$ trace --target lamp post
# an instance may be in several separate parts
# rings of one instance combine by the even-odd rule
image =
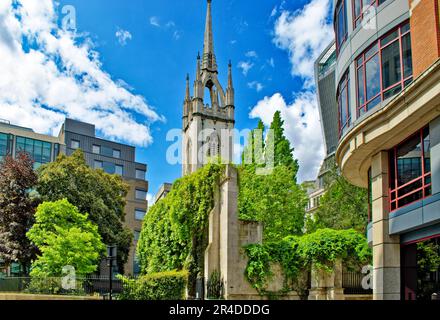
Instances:
[[[115,245],[108,245],[107,248],[107,258],[109,270],[109,300],[112,301],[112,297],[113,289],[112,287],[113,283],[113,268],[116,263],[117,253],[117,246]]]

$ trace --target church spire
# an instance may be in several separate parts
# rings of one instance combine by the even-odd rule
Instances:
[[[211,6],[212,0],[207,0],[207,9],[206,22],[204,40],[204,46],[203,59],[202,68],[210,71],[217,72],[216,57],[215,59],[214,48],[213,36],[212,25],[212,21]]]

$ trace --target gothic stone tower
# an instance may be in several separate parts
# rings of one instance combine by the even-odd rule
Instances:
[[[184,102],[183,121],[183,175],[189,174],[195,171],[208,162],[210,158],[220,157],[226,163],[231,163],[233,155],[233,139],[232,135],[234,127],[234,91],[232,77],[232,67],[229,61],[228,85],[225,93],[218,79],[218,70],[214,48],[212,26],[212,17],[211,12],[212,0],[207,0],[207,10],[203,56],[198,55],[197,62],[196,77],[194,83],[194,91],[192,97],[190,92],[189,75],[187,75],[186,94]]]

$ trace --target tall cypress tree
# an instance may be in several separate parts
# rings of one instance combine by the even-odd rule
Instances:
[[[29,196],[29,190],[37,184],[37,176],[33,169],[33,162],[29,156],[25,153],[19,153],[15,159],[7,155],[0,163],[0,258],[8,265],[13,262],[19,262],[25,274],[27,274],[32,260],[35,256],[36,248],[26,236],[26,233],[34,222],[34,216],[36,204]]]
[[[281,111],[275,112],[273,120],[269,129],[273,130],[274,144],[274,160],[275,166],[282,165],[292,168],[295,173],[295,177],[299,167],[297,160],[293,158],[293,152],[294,150],[291,146],[289,140],[285,137],[284,132],[284,122],[281,117]]]
[[[242,160],[243,164],[262,164],[261,161],[264,153],[264,132],[265,128],[263,122],[260,120],[256,129],[252,130],[249,135],[248,139],[247,144],[244,148],[242,155]],[[261,148],[256,149],[255,141],[261,142]],[[248,159],[252,163],[245,163]]]

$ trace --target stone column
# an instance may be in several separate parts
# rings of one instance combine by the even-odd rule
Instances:
[[[389,196],[388,192],[389,186],[389,174],[388,152],[382,151],[373,156],[371,168],[372,184],[372,212],[373,256],[373,300],[400,300],[400,295],[400,236],[389,236]]]

